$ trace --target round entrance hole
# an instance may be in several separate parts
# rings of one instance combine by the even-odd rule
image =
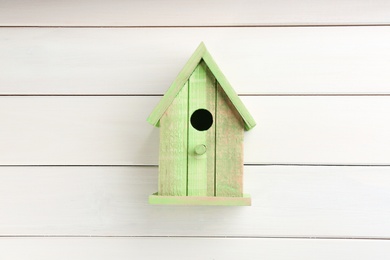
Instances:
[[[199,109],[195,111],[194,111],[190,119],[191,124],[196,130],[201,131],[205,131],[209,129],[212,126],[213,122],[213,117],[211,113],[208,110],[204,109]]]

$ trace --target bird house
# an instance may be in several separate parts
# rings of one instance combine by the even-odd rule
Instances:
[[[249,130],[254,127],[256,123],[211,56],[202,42],[148,118],[148,122],[160,128],[158,192],[149,197],[149,203],[154,204],[214,205],[251,205],[251,198],[243,193],[243,144],[244,130]]]

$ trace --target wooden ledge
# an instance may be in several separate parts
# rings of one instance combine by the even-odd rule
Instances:
[[[199,205],[222,206],[251,206],[251,199],[249,194],[244,194],[243,197],[209,197],[187,196],[159,196],[157,192],[149,196],[149,204],[174,205]]]

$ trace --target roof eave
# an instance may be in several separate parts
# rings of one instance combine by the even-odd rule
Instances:
[[[255,127],[256,123],[254,119],[249,112],[233,88],[230,84],[227,79],[218,66],[207,50],[203,57],[203,59],[211,71],[222,88],[244,121],[245,128],[246,132]]]

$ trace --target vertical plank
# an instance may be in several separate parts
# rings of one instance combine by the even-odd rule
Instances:
[[[159,159],[159,195],[176,196],[186,196],[187,188],[187,142],[188,100],[188,84],[187,82],[160,120],[160,136]]]
[[[220,85],[217,82],[217,97],[216,120],[217,127],[216,132],[216,196],[238,197],[243,195],[242,189],[243,167],[243,141],[244,125],[242,120],[238,113],[235,109]]]
[[[212,114],[213,122],[210,128],[205,131],[199,131],[192,126],[190,119],[188,122],[188,196],[214,196],[215,161],[215,124],[214,120],[215,116],[216,88],[215,83],[215,79],[211,72],[203,61],[201,61],[189,79],[189,120],[194,112],[199,109],[206,109]],[[206,145],[206,151],[203,155],[196,154],[195,149],[202,145]]]

